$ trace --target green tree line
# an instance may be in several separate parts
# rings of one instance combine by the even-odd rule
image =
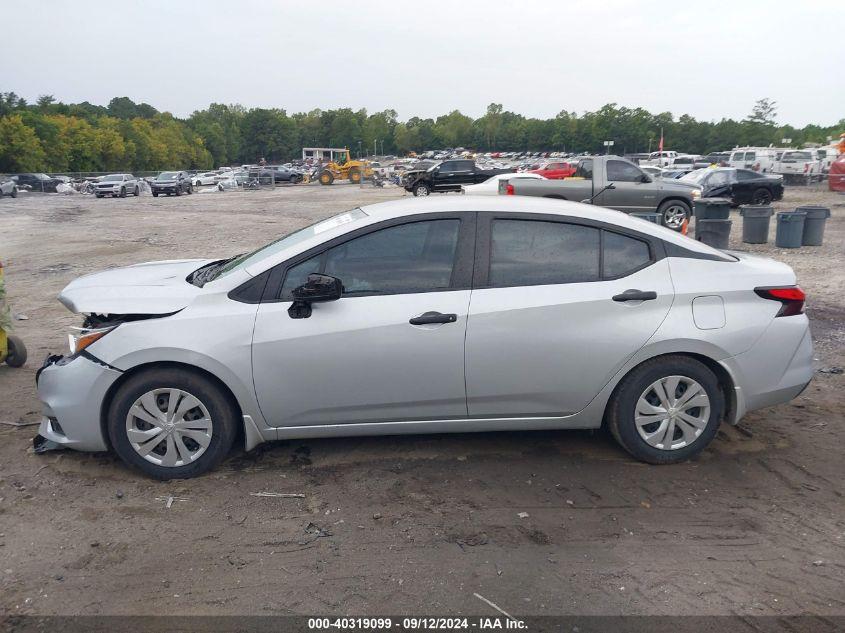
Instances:
[[[402,154],[421,150],[463,147],[484,151],[540,151],[603,152],[604,140],[613,140],[615,153],[655,151],[662,131],[665,148],[701,154],[742,145],[780,145],[784,137],[795,147],[807,142],[823,143],[845,131],[845,119],[830,127],[808,125],[802,128],[776,124],[776,103],[762,98],[744,120],[700,121],[686,114],[676,119],[670,112],[654,114],[643,109],[607,104],[596,111],[579,114],[564,110],[551,119],[530,118],[505,110],[501,104],[490,104],[483,116],[475,119],[455,110],[435,118],[414,117],[400,122],[394,109],[373,113],[345,108],[289,114],[283,109],[252,108],[214,103],[183,120],[125,97],[113,98],[106,107],[89,103],[65,104],[46,94],[31,104],[12,92],[0,93],[0,172],[141,171],[180,168],[210,168],[222,165],[252,163],[262,157],[273,163],[298,157],[303,146],[349,147],[353,152]]]

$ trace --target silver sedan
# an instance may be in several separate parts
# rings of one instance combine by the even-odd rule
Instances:
[[[62,447],[91,451],[114,450],[125,462],[156,478],[191,477],[218,465],[240,436],[247,450],[270,440],[362,435],[608,427],[621,446],[638,459],[657,465],[694,457],[710,443],[722,421],[733,425],[748,411],[789,401],[801,392],[812,378],[812,348],[803,294],[790,267],[770,259],[714,249],[669,230],[619,212],[571,202],[533,198],[464,196],[455,198],[395,201],[354,209],[281,238],[253,252],[226,259],[152,262],[80,277],[63,290],[59,301],[85,319],[70,335],[70,355],[49,357],[36,376],[45,414],[36,441],[41,450]]]

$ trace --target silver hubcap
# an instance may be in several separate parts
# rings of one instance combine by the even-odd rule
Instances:
[[[136,452],[146,460],[156,465],[168,467],[183,466],[195,461],[207,450],[212,437],[213,423],[210,415],[204,404],[194,396],[182,390],[161,388],[149,391],[136,400],[130,409],[126,419],[126,432],[130,443]]]
[[[702,386],[691,378],[676,375],[659,379],[646,388],[638,400],[635,413],[635,424],[640,437],[650,446],[663,450],[676,450],[692,444],[706,428],[710,415],[710,403],[706,392]]]
[[[664,211],[664,222],[666,226],[673,228],[680,228],[686,218],[686,209],[679,206],[672,206]]]
[[[426,187],[419,187],[418,190],[418,195],[421,196],[426,196],[430,193]]]

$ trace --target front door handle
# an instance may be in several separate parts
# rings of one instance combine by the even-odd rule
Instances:
[[[643,291],[635,289],[628,289],[622,293],[613,296],[611,300],[618,302],[655,300],[658,294],[654,291]]]
[[[450,314],[444,314],[439,312],[431,311],[410,319],[409,323],[413,325],[440,324],[449,323],[453,323],[457,321],[457,314],[452,313]]]

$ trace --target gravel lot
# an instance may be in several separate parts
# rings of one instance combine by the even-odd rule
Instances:
[[[56,452],[37,457],[29,448],[36,427],[0,426],[0,615],[27,614],[496,614],[472,594],[479,593],[514,615],[597,614],[845,614],[845,509],[842,447],[845,442],[845,375],[820,372],[805,393],[792,403],[748,415],[739,428],[726,427],[698,460],[676,466],[650,467],[631,460],[602,432],[547,432],[369,438],[282,442],[235,454],[217,471],[195,480],[161,483],[142,478],[109,455]],[[22,370],[0,366],[0,422],[38,421],[34,373],[47,352],[65,350],[65,329],[79,321],[55,300],[57,292],[74,277],[109,267],[160,259],[228,255],[247,250],[300,226],[353,206],[402,196],[403,190],[314,185],[172,198],[95,199],[91,196],[27,195],[0,201],[0,248],[13,313],[28,316],[14,325],[30,349],[30,360]],[[832,207],[824,247],[785,251],[768,244],[749,248],[793,265],[807,294],[819,370],[845,366],[845,199],[819,187],[789,189],[780,209],[813,202]],[[305,499],[252,496],[261,492],[304,493]],[[740,220],[734,216],[733,245],[739,248]]]

